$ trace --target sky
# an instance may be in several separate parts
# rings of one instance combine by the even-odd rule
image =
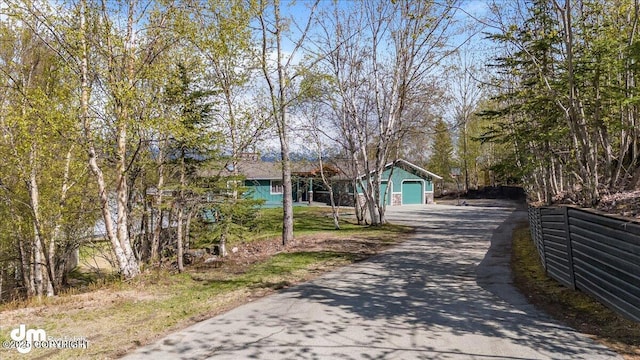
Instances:
[[[464,33],[452,36],[448,39],[448,45],[452,48],[465,44],[463,50],[469,53],[478,63],[482,63],[486,62],[487,51],[485,51],[487,41],[483,39],[482,28],[478,27],[479,23],[473,19],[487,16],[490,0],[461,0],[460,7],[455,16],[455,20],[462,24],[475,29],[470,32]],[[314,0],[298,0],[294,1],[286,0],[282,0],[282,15],[285,17],[291,16],[299,26],[304,26],[308,20],[310,11],[310,6],[314,5]],[[346,9],[356,3],[351,0],[338,0],[337,3],[339,7]],[[284,51],[290,53],[293,49],[294,45],[292,41],[285,38],[284,43]],[[332,6],[333,0],[320,0],[319,5],[320,9]],[[77,1],[75,0],[44,0],[56,5],[69,1]],[[298,38],[300,34],[296,30],[296,25],[292,23],[292,38]],[[293,63],[298,63],[302,58],[303,54],[299,52],[294,59]],[[0,10],[3,7],[4,1],[0,0]],[[107,1],[115,3],[116,1]]]
[[[468,30],[448,38],[448,48],[459,48],[461,56],[466,59],[462,61],[470,62],[480,69],[484,68],[489,60],[491,44],[489,40],[485,39],[487,29],[477,20],[486,18],[489,14],[489,7],[492,1],[488,0],[462,0],[454,18],[459,26],[463,26]],[[453,125],[455,116],[452,104],[456,103],[458,95],[455,90],[457,86],[453,83],[445,84],[453,78],[444,73],[444,68],[461,61],[453,57],[444,61],[441,71],[443,75],[441,77],[446,89],[451,90],[448,95],[452,97],[450,104],[443,104],[441,115]],[[294,17],[298,23],[303,23],[309,17],[309,6],[314,2],[310,0],[299,0],[292,3],[283,1],[283,13]],[[304,139],[293,136],[292,141],[292,149],[303,148],[305,144]],[[352,6],[353,1],[338,1],[338,6]],[[321,0],[319,6],[331,5],[331,1]],[[290,41],[284,49],[289,51],[294,47]],[[505,0],[496,0],[500,2]]]
[[[488,17],[490,3],[497,1],[498,3],[511,0],[460,0],[459,8],[456,12],[454,18],[458,25],[468,29],[462,33],[449,37],[447,41],[449,48],[456,48],[461,47],[461,51],[469,53],[480,62],[486,62],[486,57],[490,52],[486,50],[490,47],[490,42],[486,40],[483,32],[487,30],[478,20]],[[308,20],[310,12],[310,7],[316,2],[312,0],[284,0],[282,3],[282,12],[283,16],[291,16],[299,26],[304,26]],[[289,37],[284,39],[284,48],[285,52],[289,53],[294,49],[294,44],[291,38],[296,39],[300,37],[300,32],[296,31],[296,27],[292,25],[292,31]],[[352,0],[337,0],[338,6],[346,9],[356,3]],[[332,0],[320,0],[318,5],[320,9],[325,9],[331,6],[333,2]],[[298,62],[301,58],[299,54],[294,62]]]

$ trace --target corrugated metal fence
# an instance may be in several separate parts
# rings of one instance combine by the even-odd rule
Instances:
[[[601,214],[588,210],[569,207],[529,207],[529,218],[531,234],[539,253],[543,265],[550,276],[565,285],[592,295],[611,308],[636,321],[640,321],[640,223]]]

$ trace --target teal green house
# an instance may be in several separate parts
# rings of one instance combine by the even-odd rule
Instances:
[[[384,197],[384,203],[389,206],[396,206],[422,204],[434,203],[434,181],[438,180],[442,180],[442,177],[407,161],[402,158],[386,165],[382,174],[380,188],[381,204]],[[363,196],[362,189],[359,189],[359,193]],[[367,176],[363,174],[361,177]]]
[[[260,160],[257,154],[247,154],[246,158],[241,159],[234,164],[228,163],[219,163],[207,168],[198,170],[198,176],[204,179],[216,179],[220,181],[227,181],[227,187],[231,189],[232,183],[242,186],[243,197],[260,201],[263,207],[277,207],[283,205],[283,195],[282,168],[280,162],[270,162]],[[323,196],[318,200],[314,199],[314,192],[320,195],[329,195],[320,179],[320,170],[317,164],[308,161],[292,163],[292,185],[294,205],[307,205],[313,202],[324,201]],[[332,167],[325,165],[323,169],[325,175],[335,181],[344,181],[344,177],[338,180],[336,176],[339,172]],[[230,190],[220,192],[229,195]]]
[[[258,160],[256,161],[243,161],[238,164],[238,171],[244,178],[245,196],[264,201],[263,207],[274,207],[281,206],[283,202],[283,192],[282,173],[280,163],[272,162],[266,162]]]
[[[382,177],[380,195],[388,206],[396,206],[434,203],[434,182],[443,178],[403,159],[400,159],[386,165]],[[264,206],[269,207],[281,206],[283,201],[283,190],[281,166],[280,162],[266,162],[258,160],[238,162],[236,171],[244,177],[245,196],[264,201]],[[292,164],[293,200],[295,204],[307,204],[313,202],[328,202],[328,192],[318,177],[319,170],[315,164]],[[330,166],[325,166],[324,170],[334,185],[334,198],[341,199],[339,205],[353,205],[354,197],[352,183],[353,176],[342,174]],[[363,200],[362,189],[358,189],[358,197]],[[367,175],[359,175],[361,179]]]
[[[256,159],[237,162],[237,166],[236,172],[244,177],[245,196],[258,200],[263,200],[263,207],[273,207],[282,206],[283,200],[283,188],[281,163],[277,162],[267,162]],[[294,204],[308,204],[313,201],[313,194],[314,190],[320,192],[323,190],[322,183],[318,178],[316,166],[310,163],[301,164],[297,163],[292,165],[293,198]],[[336,174],[333,170],[325,167],[325,171],[330,175]],[[230,172],[233,169],[225,169]]]

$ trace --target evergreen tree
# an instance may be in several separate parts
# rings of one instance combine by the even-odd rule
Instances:
[[[173,133],[168,144],[168,157],[177,170],[177,183],[175,187],[174,205],[176,216],[176,244],[177,266],[179,271],[183,271],[184,267],[183,261],[184,257],[186,231],[185,227],[187,220],[200,203],[203,191],[195,186],[196,171],[204,162],[215,157],[216,147],[222,143],[214,132],[210,131],[208,126],[212,110],[212,105],[208,99],[212,92],[198,88],[191,72],[183,63],[177,63],[172,82],[171,80],[166,90],[167,102],[175,108],[177,124],[173,127]]]
[[[498,57],[496,63],[500,75],[494,80],[500,95],[494,99],[501,109],[484,112],[496,120],[485,139],[512,143],[514,151],[514,162],[533,198],[548,203],[558,198],[571,197],[576,202],[589,207],[597,203],[602,193],[637,186],[640,180],[640,131],[638,125],[637,64],[638,8],[637,2],[626,0],[612,2],[584,0],[547,1],[538,0],[530,2],[517,2],[511,14],[507,13],[509,7],[496,8],[495,25],[501,30],[492,36],[504,49],[503,56]]]
[[[448,124],[441,118],[436,121],[432,138],[431,155],[428,161],[428,166],[429,170],[439,175],[443,176],[444,180],[451,180],[451,168],[456,164],[453,158],[453,148],[452,133]]]

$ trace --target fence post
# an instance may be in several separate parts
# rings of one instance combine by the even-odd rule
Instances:
[[[547,257],[546,250],[546,246],[544,241],[542,226],[541,209],[543,209],[539,207],[537,208],[536,209],[537,223],[539,236],[539,240],[541,244],[542,251],[542,255],[543,259],[542,258],[543,265],[545,272],[546,275],[549,275],[548,270]]]
[[[568,260],[569,272],[571,287],[574,291],[576,288],[575,272],[574,270],[573,255],[571,237],[570,227],[569,220],[569,206],[563,206],[564,210],[565,231],[566,237],[567,256]]]

